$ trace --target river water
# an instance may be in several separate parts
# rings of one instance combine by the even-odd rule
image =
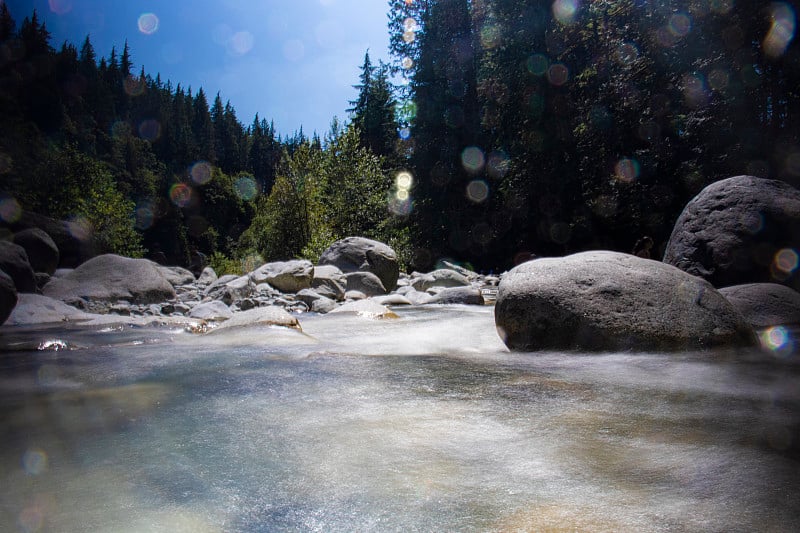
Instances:
[[[178,329],[139,328],[49,329],[0,328],[0,399],[2,407],[0,442],[0,531],[216,532],[226,531],[800,531],[800,367],[795,359],[758,352],[619,354],[508,353],[495,333],[491,307],[402,308],[395,320],[374,320],[353,316],[300,316],[303,332],[261,327],[201,336]]]

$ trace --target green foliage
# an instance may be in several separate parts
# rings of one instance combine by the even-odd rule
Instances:
[[[229,258],[224,254],[220,252],[213,252],[208,258],[208,264],[215,272],[219,276],[227,275],[231,274],[236,275],[243,275],[243,272],[241,262]]]

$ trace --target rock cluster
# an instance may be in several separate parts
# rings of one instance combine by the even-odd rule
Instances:
[[[218,276],[209,266],[196,278],[187,268],[162,266],[146,259],[133,259],[110,254],[96,256],[75,268],[55,270],[39,294],[24,299],[20,308],[11,311],[17,301],[12,278],[0,278],[0,301],[11,316],[9,324],[27,324],[54,321],[84,320],[96,315],[120,315],[134,319],[158,318],[185,319],[202,323],[223,324],[228,328],[239,325],[268,323],[289,326],[293,324],[288,313],[313,312],[322,314],[353,309],[359,314],[375,318],[392,317],[389,306],[436,303],[482,305],[484,301],[480,288],[487,283],[483,277],[465,270],[469,275],[455,271],[408,275],[400,272],[395,252],[387,245],[366,239],[350,238],[333,244],[323,255],[330,263],[316,266],[305,259],[267,263],[246,274]],[[22,257],[25,252],[21,247],[7,242],[8,256]],[[350,271],[346,273],[330,262],[338,262]],[[386,285],[395,288],[387,292]]]

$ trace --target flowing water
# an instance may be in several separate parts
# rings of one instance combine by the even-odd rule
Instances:
[[[257,328],[200,336],[172,328],[38,329],[0,328],[0,477],[0,531],[188,531],[798,531],[800,525],[800,369],[795,360],[757,352],[666,354],[511,354],[495,334],[491,308],[450,307],[401,309],[397,320],[371,320],[354,316],[300,316],[304,333],[276,328]]]

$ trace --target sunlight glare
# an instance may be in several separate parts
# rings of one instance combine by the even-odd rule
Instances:
[[[481,203],[487,199],[489,195],[489,186],[484,180],[474,180],[467,185],[466,194],[469,200],[476,203]]]
[[[51,11],[56,14],[61,15],[68,13],[72,10],[73,6],[72,0],[48,0],[49,6]]]
[[[253,199],[257,196],[258,192],[256,181],[251,176],[242,176],[236,180],[234,187],[236,195],[243,200],[248,201]]]
[[[637,160],[628,158],[623,158],[616,163],[615,168],[615,175],[616,179],[622,182],[629,183],[633,182],[640,175],[640,166]]]
[[[565,25],[573,23],[580,3],[576,0],[556,0],[552,6],[552,11],[555,18],[561,23]]]
[[[564,85],[569,79],[569,70],[567,66],[562,63],[554,63],[547,69],[547,80],[553,85],[558,87]]]
[[[158,120],[152,119],[146,119],[139,124],[138,131],[141,138],[152,142],[158,139],[161,133],[161,126]]]
[[[478,147],[474,146],[471,146],[464,149],[461,156],[462,165],[469,173],[478,173],[483,169],[485,162],[484,152]]]
[[[683,13],[675,13],[670,18],[667,27],[668,31],[674,36],[680,38],[684,37],[690,33],[692,26],[692,22],[690,17]]]
[[[784,248],[777,252],[774,259],[774,264],[776,269],[786,274],[792,274],[798,267],[799,257],[798,259],[798,254],[794,249],[788,248]]]
[[[137,206],[135,210],[135,227],[140,230],[148,230],[152,225],[155,218],[151,203],[148,201],[144,201]]]
[[[212,169],[210,164],[206,161],[198,161],[192,165],[189,172],[192,180],[199,185],[203,185],[209,182],[212,178]]]
[[[549,62],[546,56],[542,54],[532,54],[528,59],[526,63],[527,68],[530,73],[535,75],[540,76],[544,75],[547,71],[549,64]]]
[[[253,49],[255,40],[253,34],[248,31],[239,31],[232,35],[232,36],[228,42],[228,49],[231,54],[239,56],[245,55]]]
[[[791,351],[793,347],[791,336],[786,328],[782,326],[777,326],[766,329],[760,334],[761,340],[763,346],[773,351]]]
[[[181,208],[188,206],[191,200],[192,194],[192,189],[184,183],[176,183],[170,189],[169,196],[174,205]]]
[[[158,31],[159,27],[159,20],[157,16],[153,13],[144,13],[138,17],[138,28],[140,32],[146,35],[151,35]]]

